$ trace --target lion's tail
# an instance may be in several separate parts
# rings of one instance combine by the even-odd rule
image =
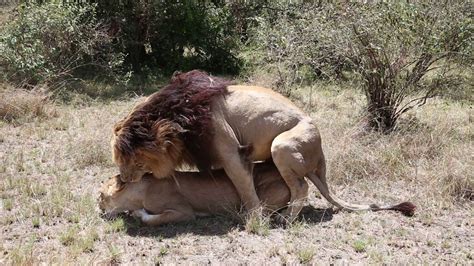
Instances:
[[[355,211],[372,210],[370,211],[391,210],[399,211],[407,216],[413,216],[416,206],[409,202],[405,202],[395,205],[391,205],[379,206],[375,204],[365,205],[358,204],[348,203],[336,197],[330,193],[326,180],[325,173],[324,164],[322,169],[318,169],[320,176],[312,172],[308,173],[309,178],[318,189],[323,196],[325,198],[332,204],[339,208]]]

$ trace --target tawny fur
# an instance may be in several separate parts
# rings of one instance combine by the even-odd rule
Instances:
[[[120,180],[119,176],[114,176],[104,183],[100,191],[99,207],[107,214],[112,216],[124,211],[130,211],[141,218],[143,222],[149,225],[157,225],[194,219],[198,216],[239,211],[241,202],[236,190],[223,170],[214,170],[213,177],[199,172],[175,172],[175,179],[157,179],[147,175],[138,182],[125,183]],[[258,164],[256,171],[255,183],[258,195],[271,212],[286,206],[290,198],[290,193],[288,188],[275,167],[267,164]]]
[[[240,209],[241,202],[237,192],[225,172],[221,170],[214,170],[212,178],[205,174],[197,172],[176,172],[175,179],[157,179],[147,175],[138,182],[128,183],[122,182],[118,176],[112,177],[104,183],[100,191],[100,197],[99,206],[107,215],[112,216],[125,211],[130,211],[148,225],[156,225],[191,220],[198,216],[222,213],[234,212]],[[257,194],[267,208],[272,212],[286,207],[290,197],[290,191],[275,166],[269,162],[255,165],[255,182]],[[416,207],[411,203],[405,202],[399,204],[380,207],[372,204],[372,211],[389,210],[399,211],[408,216],[412,216]],[[305,180],[301,180],[307,198],[308,185]]]
[[[221,78],[208,76],[205,72],[195,70],[185,73],[179,73],[173,76],[169,84],[157,92],[149,96],[146,100],[135,107],[130,114],[115,125],[112,143],[114,158],[119,165],[127,165],[132,168],[138,168],[133,165],[134,157],[139,157],[136,150],[145,150],[168,157],[169,149],[178,144],[171,152],[175,153],[172,158],[168,158],[164,164],[159,159],[161,169],[154,168],[153,174],[157,177],[167,176],[178,165],[193,165],[202,170],[210,170],[212,163],[212,141],[214,134],[211,110],[212,101],[217,97],[227,95],[227,86],[231,83]],[[141,177],[133,171],[121,171],[121,178],[130,181],[135,181]]]
[[[319,132],[313,119],[301,110],[285,97],[269,89],[253,86],[242,86],[238,85],[222,87],[226,82],[198,71],[192,71],[180,75],[169,85],[136,107],[129,116],[117,125],[112,142],[115,163],[120,167],[121,180],[126,181],[137,181],[147,172],[152,172],[156,178],[168,177],[182,163],[195,161],[202,170],[209,172],[211,166],[215,168],[223,168],[235,187],[246,209],[258,208],[260,202],[255,189],[252,174],[252,161],[273,160],[290,191],[290,206],[284,213],[288,221],[292,221],[300,212],[306,189],[300,180],[307,176],[318,188],[326,199],[337,207],[352,210],[375,210],[371,205],[361,205],[348,203],[336,198],[330,193],[326,179],[326,166]],[[252,143],[252,149],[248,152],[248,160],[242,160],[242,146]],[[164,138],[156,132],[160,131],[160,122],[170,126]],[[196,108],[196,116],[202,119],[195,119],[192,108]],[[196,162],[197,158],[203,158],[200,162]],[[162,94],[170,97],[171,101]]]

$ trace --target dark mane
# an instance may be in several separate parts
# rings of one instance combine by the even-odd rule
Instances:
[[[175,123],[182,127],[181,132],[179,136],[185,147],[185,162],[179,162],[197,166],[202,169],[203,168],[209,169],[211,160],[210,149],[212,138],[214,131],[212,127],[211,114],[211,103],[214,97],[227,94],[227,86],[231,84],[230,81],[221,78],[210,76],[204,71],[194,70],[190,72],[175,74],[172,78],[170,83],[159,91],[153,94],[143,103],[136,106],[130,115],[116,125],[116,132],[121,129],[121,133],[117,140],[115,146],[121,152],[125,154],[132,154],[135,148],[140,147],[144,142],[151,141],[155,138],[151,131],[153,124],[158,121],[165,120]]]

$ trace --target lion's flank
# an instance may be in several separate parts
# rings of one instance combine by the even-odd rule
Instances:
[[[146,101],[136,106],[132,112],[123,120],[117,123],[115,130],[116,136],[114,147],[123,154],[132,154],[136,148],[145,146],[147,142],[162,143],[169,140],[158,140],[161,134],[156,134],[156,123],[163,120],[174,123],[181,128],[179,136],[185,149],[182,159],[187,162],[176,162],[195,165],[201,168],[209,168],[211,159],[209,153],[213,132],[211,117],[211,103],[214,97],[227,94],[227,86],[231,83],[224,79],[211,76],[202,71],[194,70],[189,72],[176,74],[172,78],[170,84],[148,97]]]

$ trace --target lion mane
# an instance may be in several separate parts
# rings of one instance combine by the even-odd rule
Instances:
[[[222,78],[211,76],[204,71],[194,70],[189,72],[174,74],[170,83],[159,91],[151,95],[142,103],[136,106],[128,116],[116,124],[114,129],[115,139],[112,148],[122,156],[131,156],[137,148],[142,147],[152,151],[157,151],[172,160],[178,165],[184,164],[197,167],[202,170],[209,170],[211,165],[211,148],[214,132],[211,119],[211,104],[213,97],[224,96],[228,93],[227,87],[231,82]],[[163,154],[163,144],[169,144],[170,149]]]

